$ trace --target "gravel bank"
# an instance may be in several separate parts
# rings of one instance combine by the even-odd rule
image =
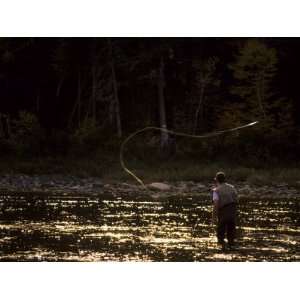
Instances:
[[[200,195],[209,197],[213,186],[212,183],[203,183],[188,181],[154,183],[148,184],[146,189],[140,185],[136,184],[103,182],[100,178],[94,177],[80,178],[80,177],[64,175],[43,175],[31,176],[19,174],[20,175],[5,175],[0,177],[0,189],[1,193],[18,192],[36,192],[82,194],[110,194],[113,196],[126,196],[134,195],[158,197],[180,196],[195,196]],[[255,198],[272,198],[276,199],[281,198],[291,199],[300,198],[300,189],[284,183],[275,184],[271,186],[257,186],[242,182],[234,182],[240,196]]]

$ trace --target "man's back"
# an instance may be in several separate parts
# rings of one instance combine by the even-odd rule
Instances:
[[[237,202],[237,194],[236,190],[233,185],[227,184],[228,183],[223,183],[219,185],[218,185],[215,190],[218,195],[218,207],[219,209],[231,203],[233,203]]]

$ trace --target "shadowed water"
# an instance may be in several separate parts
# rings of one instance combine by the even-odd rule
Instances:
[[[161,199],[155,199],[144,197],[137,197],[129,199],[104,196],[89,196],[29,194],[0,195],[0,260],[5,261],[160,261],[300,261],[299,199],[293,199],[240,199],[240,211],[238,235],[238,246],[235,251],[223,253],[217,248],[214,228],[211,224],[211,204],[208,197],[191,198],[173,197]]]

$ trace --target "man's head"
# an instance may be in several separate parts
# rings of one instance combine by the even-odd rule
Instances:
[[[217,173],[215,177],[215,181],[218,183],[220,183],[220,184],[225,182],[225,173],[223,172],[217,172]]]

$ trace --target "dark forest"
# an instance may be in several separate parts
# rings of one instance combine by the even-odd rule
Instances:
[[[1,172],[48,173],[74,172],[102,176],[109,170],[120,168],[118,159],[120,144],[130,133],[148,126],[155,126],[195,135],[236,127],[254,121],[259,121],[258,125],[240,132],[200,141],[176,137],[166,133],[148,132],[137,137],[127,148],[127,158],[132,166],[141,170],[155,165],[165,169],[167,164],[176,169],[188,164],[210,164],[220,162],[232,166],[242,166],[253,168],[294,166],[298,163],[300,114],[298,72],[300,68],[300,40],[296,38],[0,38],[0,95],[1,99],[0,132]]]

